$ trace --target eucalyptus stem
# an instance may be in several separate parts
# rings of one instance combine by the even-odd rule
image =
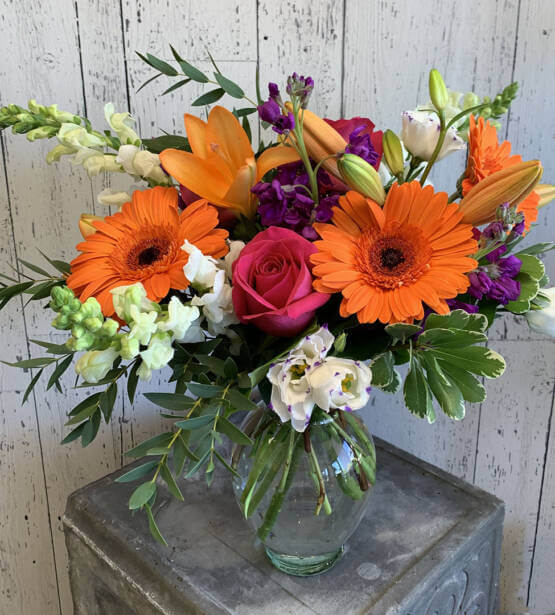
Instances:
[[[333,512],[327,496],[325,489],[323,477],[317,457],[313,447],[311,446],[308,454],[312,469],[316,478],[316,483],[315,483],[319,490],[319,494],[315,511],[315,516],[319,515],[323,505],[325,514],[329,515]]]
[[[287,454],[282,475],[265,515],[263,523],[258,530],[257,535],[261,540],[265,540],[274,525],[283,503],[287,489],[289,473],[292,465],[293,454],[297,440],[296,432],[291,426],[290,430]]]

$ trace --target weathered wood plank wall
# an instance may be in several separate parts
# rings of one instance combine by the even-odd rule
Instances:
[[[316,82],[315,110],[331,117],[362,115],[372,118],[379,127],[399,129],[399,112],[426,99],[426,68],[436,65],[453,88],[491,94],[515,78],[523,89],[503,129],[523,158],[542,157],[548,181],[555,179],[555,118],[550,108],[555,95],[553,75],[555,4],[549,0],[448,1],[444,0],[292,0],[281,2],[262,0],[153,1],[145,0],[57,0],[55,4],[1,0],[0,105],[31,99],[88,115],[96,125],[102,126],[105,100],[134,113],[143,136],[182,131],[182,115],[197,91],[184,89],[162,99],[154,97],[163,88],[153,85],[135,93],[148,71],[133,53],[138,49],[168,57],[166,42],[171,42],[188,58],[207,68],[206,45],[228,74],[252,90],[256,64],[260,60],[262,81],[281,79],[295,69],[312,75]],[[408,415],[398,399],[377,394],[365,414],[374,433],[501,496],[507,505],[501,598],[504,612],[546,615],[555,609],[555,586],[552,582],[555,563],[555,436],[553,411],[555,351],[553,341],[530,334],[525,326],[508,319],[496,326],[491,344],[509,359],[508,373],[498,382],[490,383],[488,401],[470,409],[463,424],[440,419],[433,427]],[[20,396],[32,375],[1,367],[0,378],[0,613],[72,613],[60,519],[68,492],[122,465],[124,450],[160,429],[161,421],[154,407],[143,401],[131,407],[121,399],[111,425],[103,427],[97,442],[83,452],[78,444],[60,447],[66,412],[77,395],[70,390],[66,400],[41,386],[23,407]],[[37,248],[69,257],[79,238],[75,222],[81,211],[101,211],[94,198],[107,179],[91,179],[67,163],[47,168],[43,158],[49,146],[6,133],[1,138],[2,166],[0,177],[0,259],[14,264],[16,256],[35,259]],[[16,303],[2,315],[2,358],[30,356],[29,339],[50,336],[49,315],[34,307]],[[542,211],[535,238],[553,238],[555,209]],[[464,157],[451,157],[449,168],[441,166],[433,180],[439,184],[456,177]],[[555,259],[551,255],[548,266],[552,275]]]

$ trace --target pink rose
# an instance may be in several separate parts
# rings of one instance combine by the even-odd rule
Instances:
[[[329,298],[328,294],[316,292],[312,287],[313,279],[311,271],[310,255],[318,251],[312,243],[291,230],[277,227],[269,227],[249,242],[233,265],[233,286],[232,297],[235,311],[240,321],[245,324],[252,324],[271,335],[285,337],[293,336],[303,330],[310,322],[314,316],[316,309],[325,304]]]

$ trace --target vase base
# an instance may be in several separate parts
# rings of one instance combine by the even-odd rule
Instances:
[[[334,552],[328,553],[322,555],[302,557],[282,554],[278,553],[267,547],[265,548],[267,556],[274,567],[283,572],[290,575],[304,577],[320,574],[330,569],[341,557],[344,551],[343,547]]]

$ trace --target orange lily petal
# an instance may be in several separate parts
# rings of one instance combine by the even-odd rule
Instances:
[[[193,153],[198,156],[205,159],[208,158],[210,153],[207,147],[206,128],[207,128],[206,123],[196,116],[189,114],[184,114],[184,120],[187,137]]]
[[[257,160],[257,182],[270,170],[284,164],[285,164],[299,160],[299,155],[293,147],[287,146],[278,146],[280,145],[266,149]]]
[[[211,202],[217,202],[225,195],[229,188],[229,184],[216,167],[211,161],[204,160],[188,152],[174,149],[167,149],[160,153],[160,160],[165,170],[181,184],[185,185],[188,189]]]
[[[244,165],[248,158],[254,157],[254,153],[247,135],[237,119],[231,112],[220,106],[216,106],[211,111],[208,117],[206,135],[207,141],[210,145],[215,144],[220,150],[215,152],[227,161],[233,171],[235,171]]]

